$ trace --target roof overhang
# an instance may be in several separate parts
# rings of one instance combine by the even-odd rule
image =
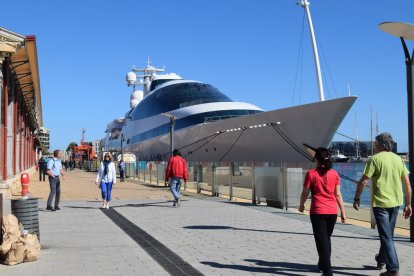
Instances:
[[[30,116],[36,128],[43,126],[41,96],[37,53],[36,40],[36,36],[25,36],[25,46],[17,50],[11,57],[11,62],[12,70],[14,71],[20,86],[21,91]]]

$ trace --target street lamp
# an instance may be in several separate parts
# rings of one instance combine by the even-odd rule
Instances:
[[[408,128],[409,160],[409,169],[410,173],[409,176],[411,185],[413,191],[414,185],[414,132],[414,122],[413,105],[414,107],[413,96],[414,79],[413,75],[414,69],[414,50],[411,57],[404,39],[414,40],[414,25],[405,23],[395,22],[384,22],[379,24],[379,28],[383,31],[387,33],[400,38],[403,48],[405,56],[406,69],[407,83],[407,92],[408,114]],[[410,216],[410,241],[414,243],[414,216]],[[412,195],[411,206],[414,210],[414,203]]]
[[[90,169],[90,157],[89,146],[87,149],[87,159],[88,165],[87,170],[89,173]]]
[[[169,113],[161,113],[161,115],[168,117],[170,120],[170,158],[173,154],[174,145],[173,134],[174,130],[175,122],[177,118],[173,115]]]
[[[123,143],[125,140],[125,135],[123,132],[121,135],[121,141],[120,139],[121,145],[121,160],[123,160]]]

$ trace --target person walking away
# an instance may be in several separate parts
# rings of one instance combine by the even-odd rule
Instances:
[[[180,151],[177,149],[173,149],[173,156],[169,159],[167,167],[166,176],[165,180],[169,182],[171,191],[174,198],[173,207],[180,207],[180,193],[181,183],[183,179],[186,184],[188,177],[188,172],[185,159],[181,155]]]
[[[38,167],[39,177],[39,181],[45,181],[45,179],[47,168],[47,163],[44,157],[42,156],[38,161]]]
[[[394,142],[391,134],[384,132],[375,137],[375,148],[376,154],[373,155],[366,165],[362,176],[357,187],[353,204],[354,209],[358,210],[360,206],[360,197],[369,179],[372,179],[372,201],[373,211],[377,226],[380,242],[380,248],[378,254],[375,255],[378,269],[382,269],[386,264],[386,271],[380,274],[384,276],[389,275],[399,275],[399,263],[397,254],[393,239],[395,226],[400,207],[403,203],[403,191],[401,183],[403,183],[405,196],[405,206],[403,212],[403,216],[407,219],[412,215],[411,200],[412,192],[409,177],[409,171],[401,158],[392,152]]]
[[[53,155],[55,156],[49,160],[48,159],[47,166],[47,173],[49,177],[50,193],[48,198],[46,210],[55,211],[60,209],[59,205],[61,192],[60,185],[61,183],[60,178],[61,175],[63,180],[65,179],[62,167],[61,156],[62,158],[62,152],[59,150],[54,150]],[[53,199],[55,199],[54,209],[52,206]]]
[[[112,161],[112,156],[109,152],[104,155],[104,159],[101,163],[97,174],[95,185],[96,184],[100,183],[101,193],[102,193],[103,205],[102,209],[103,208],[109,209],[109,203],[111,200],[111,196],[112,188],[116,183],[116,171],[114,163]]]
[[[124,182],[125,174],[125,161],[124,163],[123,159],[120,159],[118,166],[119,171],[120,175],[120,181],[123,182]]]
[[[309,170],[306,175],[300,201],[299,211],[304,213],[304,205],[311,191],[311,196],[310,219],[312,224],[313,232],[317,250],[319,256],[318,269],[323,272],[323,275],[333,275],[331,264],[331,238],[337,219],[339,206],[341,214],[341,220],[344,224],[346,220],[346,216],[340,188],[340,181],[338,173],[332,169],[331,154],[329,150],[325,148],[317,148],[315,155],[317,165],[316,169]]]

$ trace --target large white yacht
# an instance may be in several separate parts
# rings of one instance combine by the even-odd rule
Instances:
[[[197,81],[185,80],[175,74],[164,74],[164,69],[155,68],[148,60],[147,68],[139,69],[133,68],[133,71],[127,74],[128,84],[134,87],[131,99],[131,109],[121,118],[115,120],[107,126],[104,149],[108,151],[121,151],[134,153],[138,160],[158,161],[168,159],[171,151],[170,144],[180,150],[188,161],[262,161],[285,162],[303,162],[311,158],[305,148],[305,144],[315,148],[322,146],[327,147],[331,141],[336,131],[357,97],[352,96],[324,101],[323,87],[315,38],[307,0],[301,0],[299,4],[304,8],[307,14],[313,46],[320,101],[313,103],[269,111],[265,111],[252,104],[233,101],[212,85]],[[143,91],[134,91],[138,78],[143,86]],[[262,91],[254,91],[259,95]]]
[[[141,83],[144,87],[143,91],[134,91],[131,96],[131,108],[124,116],[109,123],[107,127],[104,147],[105,151],[120,151],[122,142],[123,152],[133,152],[139,160],[167,160],[170,154],[171,133],[173,134],[174,148],[179,148],[187,160],[194,161],[275,161],[298,162],[307,160],[308,156],[305,150],[304,143],[315,147],[328,146],[341,122],[356,99],[352,96],[270,111],[264,111],[260,108],[249,103],[235,102],[212,85],[197,81],[185,80],[175,74],[159,74],[164,69],[158,69],[149,64],[143,69],[132,68],[134,72],[129,73],[127,77],[132,84],[136,72],[143,72]]]

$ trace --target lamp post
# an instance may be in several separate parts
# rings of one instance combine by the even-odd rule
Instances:
[[[413,77],[414,69],[414,50],[411,57],[404,39],[414,40],[414,25],[405,23],[395,22],[384,22],[379,25],[379,27],[381,30],[387,33],[400,38],[403,48],[405,56],[406,69],[407,83],[407,93],[408,115],[408,133],[409,155],[409,169],[410,173],[409,175],[412,191],[414,184],[414,124],[414,116],[413,111],[414,103],[413,99],[414,75]],[[410,218],[410,241],[414,243],[414,218],[412,215]],[[414,210],[414,204],[413,197],[412,195],[411,202],[411,206]]]
[[[175,122],[177,118],[173,115],[169,113],[161,113],[161,115],[168,117],[170,120],[170,153],[170,158],[173,154],[174,144],[173,134],[174,130]]]
[[[89,146],[87,149],[87,159],[88,165],[87,170],[89,173],[90,169],[90,157]]]
[[[125,140],[125,135],[123,132],[121,135],[121,160],[123,160],[123,143]]]

